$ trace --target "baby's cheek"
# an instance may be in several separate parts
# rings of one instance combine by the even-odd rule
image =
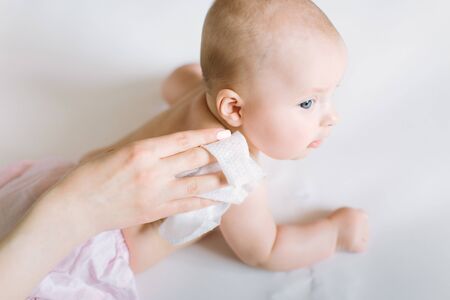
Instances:
[[[299,156],[305,149],[308,137],[299,125],[294,123],[294,119],[289,116],[289,114],[272,111],[264,115],[261,115],[256,118],[247,120],[243,127],[245,134],[252,144],[256,146],[261,151],[267,155],[275,159],[291,159]]]
[[[307,146],[307,135],[296,127],[284,125],[280,121],[274,129],[271,139],[269,140],[270,144],[269,147],[273,155],[267,154],[273,158],[282,159],[292,159],[302,154]]]

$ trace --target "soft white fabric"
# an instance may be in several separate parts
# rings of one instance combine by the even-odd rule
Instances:
[[[254,186],[263,176],[263,171],[258,165],[250,156],[247,143],[243,135],[237,131],[228,138],[208,145],[202,146],[206,149],[217,159],[217,163],[194,170],[188,173],[181,174],[181,176],[191,176],[205,174],[215,172],[222,170],[228,182],[227,186],[210,192],[198,195],[200,197],[217,201],[222,202],[205,208],[190,212],[184,213],[169,217],[162,223],[159,229],[160,235],[173,244],[181,244],[195,239],[218,226],[222,216],[230,206],[232,204],[238,204],[242,203]]]

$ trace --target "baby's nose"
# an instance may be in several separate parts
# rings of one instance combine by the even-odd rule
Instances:
[[[339,120],[339,118],[337,114],[335,112],[330,119],[328,126],[333,126],[337,124]]]
[[[332,126],[336,125],[339,120],[339,116],[337,114],[333,109],[332,111],[325,115],[321,123],[321,126]]]

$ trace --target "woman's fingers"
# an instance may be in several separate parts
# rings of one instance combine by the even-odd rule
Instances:
[[[176,175],[186,171],[192,170],[206,165],[215,162],[216,160],[206,149],[199,147],[194,148],[184,152],[173,155],[163,159],[164,164],[167,165],[166,170],[172,175]]]
[[[216,201],[206,199],[198,197],[189,197],[191,198],[186,198],[169,201],[162,204],[162,214],[159,218],[164,218],[172,215],[191,211],[196,210],[212,205],[217,204]]]
[[[227,185],[226,178],[222,172],[218,172],[209,174],[196,176],[179,178],[174,181],[171,188],[169,192],[170,194],[169,199],[180,199],[189,197],[193,197],[203,193],[218,189]]]
[[[161,158],[173,155],[198,146],[214,142],[227,137],[231,134],[229,130],[214,128],[216,129],[209,129],[185,131],[141,141],[138,143],[144,148],[148,148],[153,150],[155,155]]]

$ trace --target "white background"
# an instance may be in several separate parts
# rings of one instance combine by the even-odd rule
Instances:
[[[348,205],[364,208],[370,215],[372,234],[369,252],[362,255],[341,254],[311,268],[292,272],[273,273],[250,268],[237,261],[219,236],[211,236],[199,244],[177,253],[138,277],[139,288],[143,299],[389,299],[450,299],[450,190],[449,186],[450,118],[450,30],[449,5],[446,1],[364,0],[321,1],[316,2],[328,15],[342,34],[349,48],[350,64],[343,83],[334,97],[342,120],[327,141],[307,159],[295,162],[264,161],[269,181],[274,213],[280,221],[304,220],[317,211]],[[23,159],[61,156],[74,159],[89,149],[110,143],[141,124],[163,108],[159,91],[159,83],[173,68],[184,63],[198,61],[201,29],[204,16],[210,4],[208,0],[182,1],[95,1],[89,0],[67,1],[0,1],[0,165]]]

